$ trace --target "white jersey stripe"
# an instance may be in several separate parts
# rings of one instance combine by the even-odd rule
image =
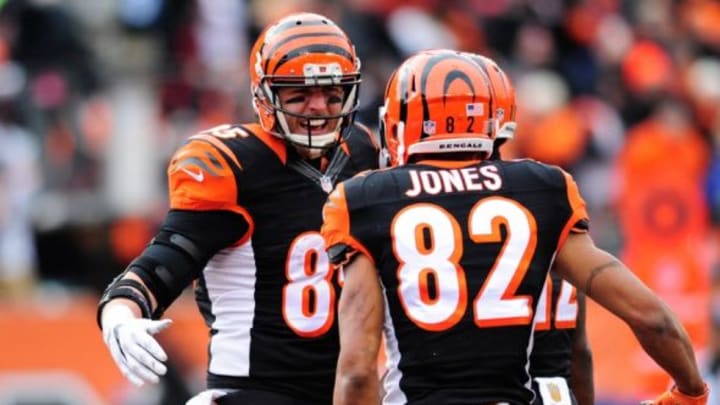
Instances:
[[[211,311],[215,318],[212,328],[218,331],[211,339],[210,346],[210,353],[209,372],[220,375],[239,376],[248,376],[250,365],[250,348],[251,342],[250,331],[253,323],[255,306],[254,295],[256,280],[256,266],[251,240],[241,246],[228,248],[220,251],[209,261],[204,270],[204,276],[208,294],[211,304]]]
[[[398,367],[401,356],[387,300],[384,285],[383,286],[383,296],[385,304],[385,313],[384,330],[386,357],[387,357],[386,366],[387,371],[384,376],[383,383],[385,394],[382,401],[382,405],[399,405],[407,403],[407,397],[400,387],[400,382],[402,378],[402,372]]]

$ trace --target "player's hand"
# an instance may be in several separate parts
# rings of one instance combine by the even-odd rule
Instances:
[[[675,387],[663,394],[654,400],[642,401],[639,405],[706,405],[708,400],[709,392],[707,385],[705,385],[705,390],[703,394],[696,396],[691,396],[681,392]]]
[[[164,363],[167,359],[166,353],[152,335],[157,333],[171,325],[172,321],[168,319],[160,320],[140,319],[131,315],[126,307],[108,308],[109,313],[103,315],[103,338],[110,351],[115,362],[124,376],[132,383],[137,386],[142,386],[145,382],[154,383],[159,382],[159,377],[165,374],[167,369]]]

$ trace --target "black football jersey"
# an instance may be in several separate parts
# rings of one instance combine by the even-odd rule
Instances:
[[[172,213],[180,213],[195,226],[183,234],[201,246],[214,252],[201,274],[196,290],[198,305],[210,330],[208,388],[238,388],[270,390],[319,404],[331,404],[337,358],[339,350],[335,312],[339,289],[336,273],[329,263],[320,232],[322,207],[333,185],[361,171],[377,168],[378,150],[371,132],[356,124],[347,138],[328,159],[316,163],[328,167],[323,177],[317,167],[304,162],[284,141],[265,132],[257,125],[220,127],[194,136],[174,155],[168,170]],[[245,226],[239,227],[236,220],[214,221],[210,230],[210,223],[194,219],[207,217],[205,213],[220,211],[244,219]],[[207,241],[217,235],[226,235],[236,233],[232,242],[213,247]]]
[[[384,378],[385,404],[475,404],[488,402],[529,403],[533,397],[528,371],[530,344],[536,307],[554,255],[576,223],[587,219],[585,205],[571,176],[558,168],[529,160],[512,161],[460,162],[422,162],[358,176],[336,187],[324,209],[325,221],[322,232],[329,248],[346,245],[367,255],[376,265],[385,294],[386,314],[384,330],[389,370]]]
[[[557,275],[551,272],[546,284],[546,288],[541,296],[536,313],[536,322],[533,347],[530,365],[530,372],[533,377],[565,377],[569,383],[573,340],[577,322],[578,312],[577,293],[575,287]]]

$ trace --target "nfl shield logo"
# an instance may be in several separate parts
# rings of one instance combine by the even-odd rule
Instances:
[[[429,120],[427,120],[423,122],[423,132],[429,135],[431,135],[435,134],[436,130],[436,125],[435,121]]]
[[[333,189],[333,183],[331,178],[327,176],[323,175],[320,179],[320,183],[321,187],[325,192],[329,194]]]

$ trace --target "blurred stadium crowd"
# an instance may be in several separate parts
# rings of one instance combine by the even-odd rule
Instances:
[[[590,207],[593,237],[601,246],[617,254],[681,316],[709,374],[720,366],[720,271],[717,267],[720,217],[720,2],[713,0],[353,0],[0,0],[0,313],[21,302],[47,296],[97,294],[145,245],[166,210],[164,169],[171,152],[198,129],[252,119],[247,71],[247,48],[263,25],[288,12],[303,10],[324,13],[339,23],[354,41],[363,64],[360,121],[375,128],[385,80],[403,58],[421,49],[444,47],[482,53],[496,59],[512,77],[518,92],[518,132],[507,153],[559,165],[573,173]],[[596,356],[598,400],[621,404],[665,384],[648,360],[623,347],[605,327],[613,322],[591,308],[588,325]],[[16,367],[0,363],[0,377]]]

